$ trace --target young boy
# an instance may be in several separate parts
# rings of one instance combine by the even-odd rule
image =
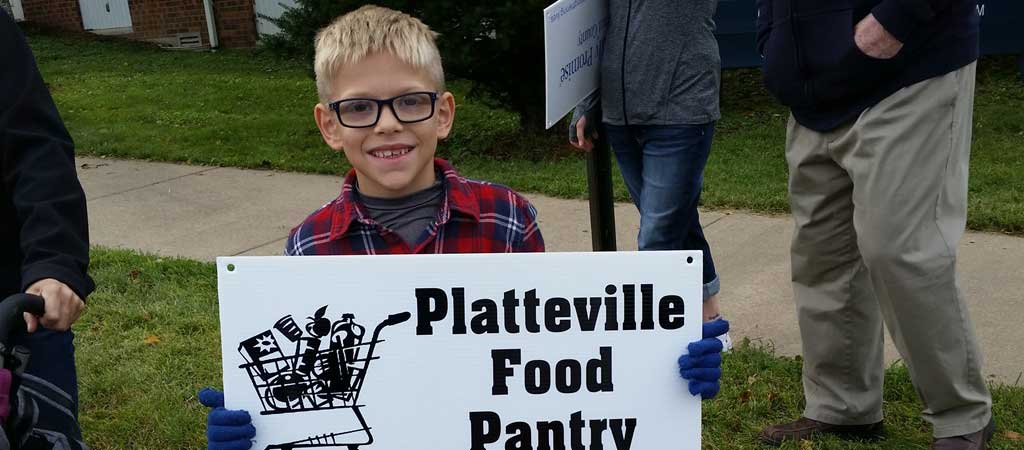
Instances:
[[[353,168],[345,180],[340,196],[317,210],[292,231],[285,248],[286,255],[336,255],[365,254],[544,252],[544,242],[536,221],[536,211],[527,200],[507,187],[462,178],[446,161],[434,157],[438,140],[447,137],[454,123],[455,105],[452,94],[444,90],[444,75],[434,33],[419,20],[399,12],[375,6],[365,6],[335,20],[316,36],[315,70],[320,101],[313,113],[324,140],[334,150],[343,151]],[[199,394],[201,403],[211,407],[207,433],[210,450],[248,449],[255,432],[247,412],[224,410],[222,393],[206,389]],[[698,371],[690,390],[717,389],[717,376],[711,376],[721,362],[712,347],[703,361],[691,347],[691,357],[679,368]]]
[[[335,255],[344,254],[541,252],[545,248],[536,220],[536,211],[525,198],[505,187],[463,178],[445,161],[435,158],[436,143],[449,135],[455,116],[454,96],[445,90],[443,69],[433,33],[422,22],[402,13],[369,5],[338,19],[318,34],[316,42],[315,73],[320,102],[314,109],[314,117],[325,142],[336,151],[343,151],[353,168],[345,180],[340,196],[311,215],[293,231],[286,245],[286,255]]]

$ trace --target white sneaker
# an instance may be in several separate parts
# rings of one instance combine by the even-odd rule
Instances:
[[[723,344],[723,348],[722,353],[727,352],[733,348],[733,344],[731,338],[727,332],[717,337]],[[721,314],[718,314],[707,321],[712,321],[717,320],[722,318]]]

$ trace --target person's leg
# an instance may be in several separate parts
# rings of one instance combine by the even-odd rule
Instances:
[[[857,235],[853,225],[852,180],[832,157],[839,145],[832,140],[845,129],[830,133],[820,133],[801,126],[791,117],[787,135],[786,157],[790,172],[789,183],[790,201],[795,227],[791,248],[792,280],[803,349],[803,383],[806,402],[804,417],[833,425],[869,425],[882,421],[883,329],[879,308],[873,294],[868,274],[857,247]]]
[[[614,154],[628,191],[635,206],[640,210],[643,191],[643,184],[642,173],[643,169],[642,148],[636,136],[635,131],[637,127],[630,127],[605,124],[603,128],[605,136]]]
[[[718,299],[719,282],[712,255],[700,225],[697,207],[702,183],[702,177],[713,137],[714,123],[704,125],[673,127],[628,127],[605,125],[605,133],[612,147],[628,190],[641,215],[641,223],[638,239],[639,250],[664,249],[697,249],[703,251],[703,296],[703,314],[704,322],[720,318]],[[731,348],[731,341],[727,334],[720,338],[727,349]],[[648,189],[652,196],[648,198]]]
[[[34,399],[39,410],[37,428],[59,432],[70,439],[81,441],[82,437],[80,427],[77,421],[78,413],[78,386],[74,355],[74,337],[72,331],[56,332],[41,328],[35,332],[15,339],[14,344],[23,346],[30,351],[29,363],[23,375],[23,380],[20,389]]]
[[[689,208],[690,216],[687,221],[687,229],[682,248],[687,249],[698,249],[703,251],[703,321],[713,320],[720,317],[720,311],[718,295],[720,291],[720,280],[709,245],[700,222],[698,207],[703,184],[703,174],[713,141],[715,122],[703,125],[704,129],[701,138],[694,143],[694,150],[695,159],[699,159],[700,169],[700,174],[695,180],[694,194]],[[731,342],[726,342],[727,348],[731,347]]]
[[[711,251],[699,221],[698,205],[703,181],[703,171],[707,161],[713,135],[714,123],[699,125],[655,126],[638,127],[636,134],[642,147],[642,196],[638,203],[641,215],[641,223],[638,244],[639,250],[699,250],[703,252],[703,300],[709,300],[719,293],[719,281]]]
[[[987,426],[991,416],[991,400],[981,372],[981,357],[956,273],[957,247],[966,223],[968,162],[970,149],[975,65],[963,69],[907,87],[864,112],[855,125],[857,131],[848,137],[853,144],[840,160],[854,178],[855,225],[859,237],[858,242],[884,317],[925,408],[923,417],[933,425],[936,438],[971,434]]]

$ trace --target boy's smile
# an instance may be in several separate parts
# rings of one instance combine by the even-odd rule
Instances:
[[[394,160],[406,155],[414,149],[415,145],[396,144],[391,145],[385,145],[371,149],[369,153],[374,157],[384,159]]]
[[[453,123],[455,104],[451,93],[438,94],[429,119],[407,124],[399,120],[394,110],[397,106],[380,105],[378,123],[366,128],[354,128],[343,126],[339,121],[337,112],[320,103],[316,106],[314,113],[325,142],[334,149],[343,151],[356,172],[360,193],[379,198],[397,198],[428,188],[435,180],[433,160],[438,139],[447,137]],[[387,99],[415,92],[435,92],[439,89],[431,81],[426,71],[405,63],[388,53],[375,53],[356,63],[343,66],[333,81],[334,88],[330,101],[353,99]]]

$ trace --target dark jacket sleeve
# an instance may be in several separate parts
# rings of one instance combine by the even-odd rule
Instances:
[[[21,265],[22,291],[39,279],[53,278],[65,283],[84,299],[95,287],[87,272],[89,258],[88,229],[85,195],[76,175],[73,143],[43,82],[30,49],[17,26],[5,12],[0,12],[0,92],[0,162],[3,191],[9,195],[19,230],[19,243],[23,258]]]
[[[756,25],[757,30],[756,39],[757,50],[763,59],[765,53],[764,49],[769,36],[772,17],[772,9],[771,0],[757,0],[756,3],[757,8]]]
[[[898,40],[905,43],[911,40],[914,33],[920,26],[933,20],[938,13],[950,7],[954,0],[884,0],[872,9],[872,13],[883,27]]]

